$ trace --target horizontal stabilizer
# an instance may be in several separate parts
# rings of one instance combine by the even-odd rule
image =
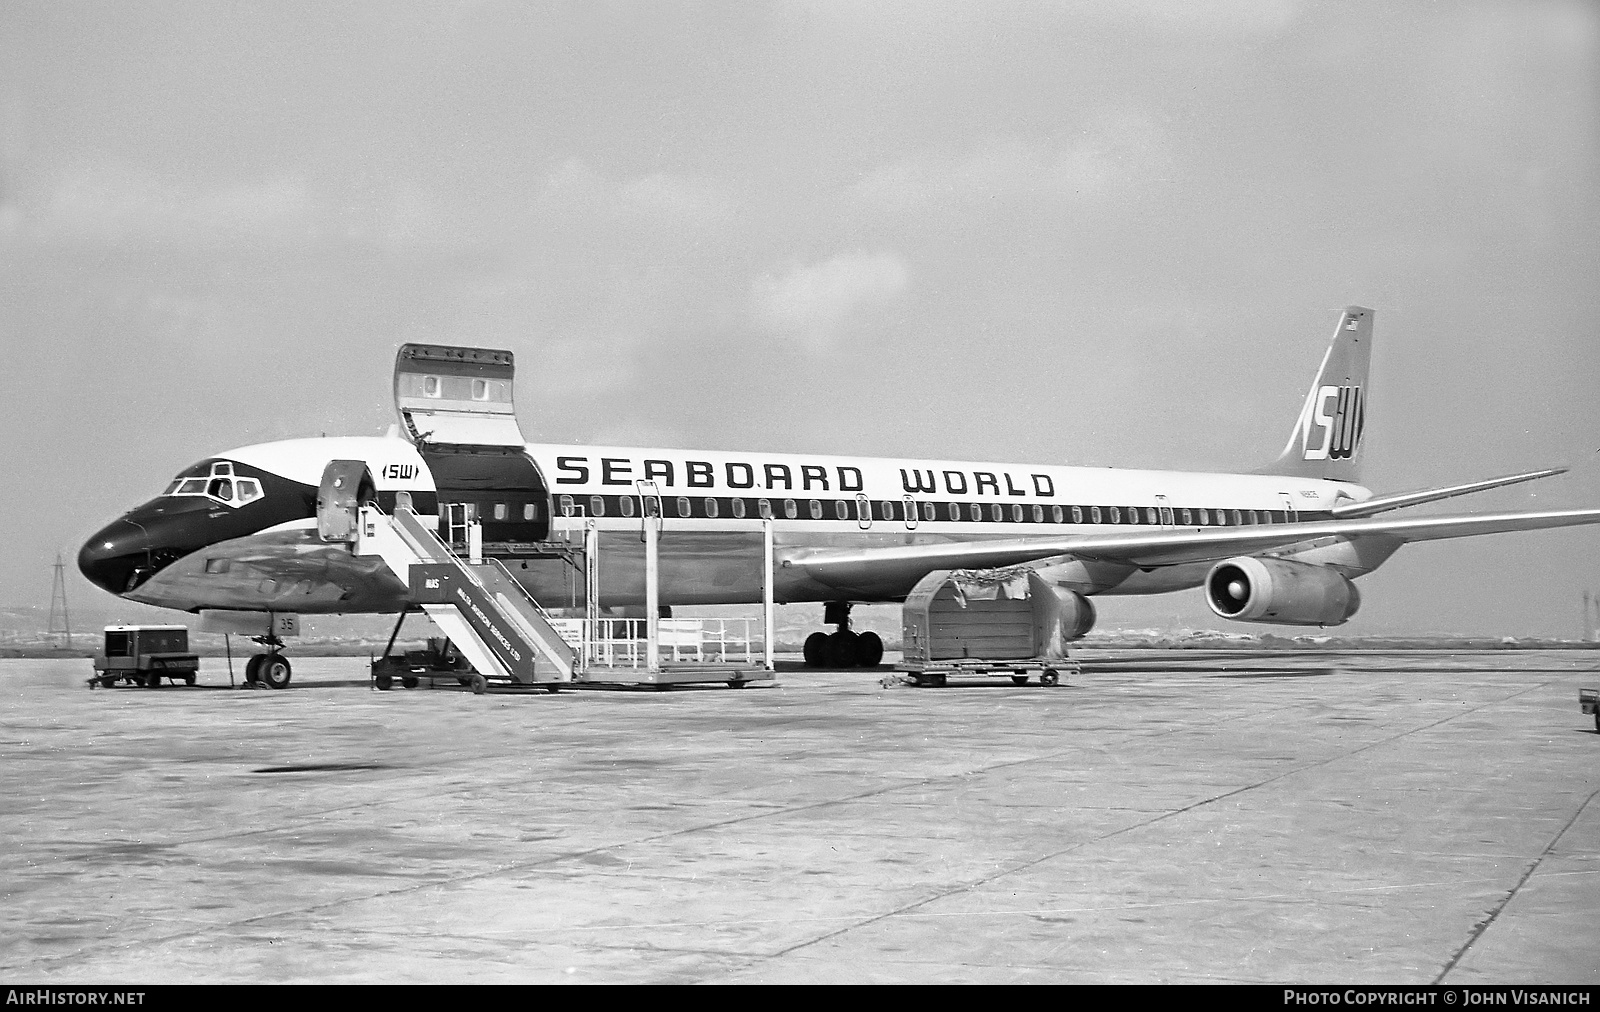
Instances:
[[[1567,468],[1561,467],[1516,474],[1457,485],[1375,497],[1361,502],[1351,502],[1333,507],[1331,512],[1335,518],[1348,519],[1367,517],[1390,510],[1407,507],[1566,473]]]

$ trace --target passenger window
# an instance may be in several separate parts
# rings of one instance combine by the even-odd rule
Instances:
[[[1044,523],[1044,506],[1035,504],[1032,508],[1033,523]]]
[[[633,517],[635,510],[635,502],[633,496],[619,496],[619,510],[622,516],[627,517]]]
[[[1097,506],[1092,506],[1090,512],[1091,522],[1097,524],[1102,523],[1102,513],[1101,508]]]
[[[1013,504],[1011,512],[1013,522],[1020,523],[1024,521],[1024,507],[1020,504]]]
[[[983,521],[982,505],[974,503],[970,505],[969,515],[970,521]]]
[[[786,499],[784,502],[784,510],[786,518],[791,519],[797,518],[798,514],[798,509],[796,501],[792,499]]]
[[[1119,508],[1115,507],[1110,507],[1109,510],[1111,523],[1116,524],[1120,524],[1122,520],[1121,512]]]
[[[590,515],[596,517],[601,517],[605,515],[605,504],[603,496],[591,496],[590,501]],[[496,518],[499,519],[499,511],[497,507]]]
[[[523,511],[523,521],[531,521],[537,519],[537,509],[536,505],[532,503],[524,504]],[[631,515],[631,500],[627,512]]]
[[[1064,522],[1064,512],[1062,507],[1058,505],[1054,505],[1051,509],[1052,518],[1052,522],[1056,524],[1060,524]]]
[[[763,498],[758,500],[758,510],[759,516],[763,519],[773,519],[774,516],[771,504],[768,499]]]
[[[576,510],[574,500],[571,495],[561,495],[559,502],[562,515],[566,517],[571,517],[575,515]]]
[[[1202,508],[1198,510],[1199,522],[1202,526],[1210,524],[1210,518],[1208,509]]]
[[[1138,524],[1140,519],[1140,510],[1136,507],[1130,507],[1127,511],[1128,522],[1132,524]]]
[[[735,498],[731,500],[731,507],[732,513],[735,518],[744,518],[746,515],[746,506],[745,501],[741,498]]]
[[[438,376],[424,376],[423,391],[425,397],[433,398],[437,398],[441,396],[440,380]]]
[[[1002,506],[996,503],[991,505],[990,513],[993,521],[998,522],[1003,522],[1004,518],[1004,514]]]
[[[679,518],[687,518],[692,516],[692,509],[690,499],[686,497],[677,497],[677,509]]]
[[[707,497],[704,501],[705,515],[709,518],[716,518],[719,514],[719,507],[718,502],[715,498]]]
[[[493,518],[497,521],[502,521],[508,518],[508,506],[504,503],[496,503],[493,507]],[[598,509],[595,515],[599,515]],[[595,500],[598,501],[598,496]]]
[[[1234,525],[1242,525],[1244,522],[1240,510],[1235,509],[1231,511],[1231,520]]]
[[[892,520],[895,518],[894,513],[894,503],[890,501],[882,501],[880,504],[880,518],[884,520]]]
[[[956,503],[949,503],[947,509],[947,513],[951,521],[960,521],[961,517],[961,512],[960,505]]]
[[[820,501],[814,499],[809,501],[809,512],[812,519],[822,519],[823,515],[823,508]]]
[[[1185,508],[1181,510],[1181,523],[1186,526],[1193,524],[1193,516],[1190,508]]]
[[[931,522],[936,520],[937,513],[934,504],[930,503],[924,503],[922,507],[924,520]]]
[[[836,518],[840,520],[845,520],[849,519],[848,503],[842,500],[834,501],[834,510]]]
[[[489,399],[489,385],[485,380],[479,379],[472,380],[471,395],[473,400],[486,401]]]

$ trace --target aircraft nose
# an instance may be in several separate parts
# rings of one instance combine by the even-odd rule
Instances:
[[[143,529],[120,518],[97,533],[82,546],[78,558],[78,565],[84,576],[99,587],[115,595],[120,595],[131,589],[136,577],[136,570],[148,564],[148,541]]]

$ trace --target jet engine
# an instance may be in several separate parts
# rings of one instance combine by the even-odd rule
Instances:
[[[1066,643],[1081,638],[1091,630],[1096,621],[1096,610],[1089,599],[1073,591],[1051,584],[1036,573],[1030,573],[1028,584],[1036,637],[1036,653],[1048,657],[1065,657]]]
[[[1210,571],[1205,584],[1206,600],[1212,611],[1222,617],[1235,620],[1277,624],[1333,626],[1342,624],[1355,614],[1360,604],[1359,591],[1349,579],[1329,568],[1291,561],[1250,557],[1237,557],[1217,563]]]

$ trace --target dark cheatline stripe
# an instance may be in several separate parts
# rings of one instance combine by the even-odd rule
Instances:
[[[915,523],[974,523],[1037,526],[1101,526],[1234,527],[1332,520],[1328,511],[1298,511],[1292,520],[1285,510],[1239,510],[1208,507],[1167,507],[1172,518],[1163,524],[1157,506],[1050,504],[1034,502],[983,502],[940,500],[914,500]],[[666,519],[782,519],[860,524],[862,507],[857,500],[774,497],[680,496],[661,496],[661,513]],[[582,495],[567,493],[553,497],[556,516],[575,517],[633,518],[640,515],[640,496]],[[906,523],[904,498],[891,500],[871,499],[866,506],[872,523]]]

